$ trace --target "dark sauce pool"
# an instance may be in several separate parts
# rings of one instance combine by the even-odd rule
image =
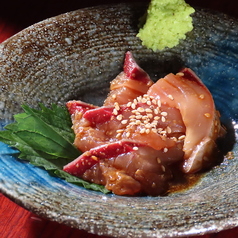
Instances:
[[[200,172],[193,174],[185,174],[176,170],[178,171],[173,173],[174,177],[170,183],[169,182],[169,186],[168,193],[172,193],[185,191],[194,186],[202,179],[205,174],[205,172]]]

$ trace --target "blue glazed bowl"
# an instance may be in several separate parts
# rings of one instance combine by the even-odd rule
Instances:
[[[36,24],[24,30],[6,41],[0,45],[0,117],[2,125],[11,121],[13,114],[20,112],[20,105],[24,103],[35,107],[40,102],[49,105],[56,102],[62,104],[71,99],[79,99],[100,105],[108,91],[109,83],[122,69],[124,54],[127,50],[132,51],[139,63],[155,80],[168,73],[177,71],[182,65],[194,70],[212,92],[216,105],[222,116],[222,122],[228,127],[228,135],[222,145],[225,151],[230,151],[233,156],[225,158],[223,162],[206,173],[196,185],[186,190],[170,194],[163,197],[123,197],[91,191],[68,183],[61,179],[51,176],[44,170],[22,161],[9,154],[9,149],[5,144],[1,144],[0,155],[0,190],[18,204],[43,217],[97,234],[118,237],[176,237],[195,235],[215,232],[234,227],[238,225],[238,158],[237,154],[238,88],[238,21],[221,14],[209,12],[198,8],[193,16],[194,28],[180,44],[175,48],[157,52],[153,52],[142,46],[140,40],[136,38],[138,19],[146,11],[146,6],[142,4],[122,4],[116,5],[93,7],[63,14]]]

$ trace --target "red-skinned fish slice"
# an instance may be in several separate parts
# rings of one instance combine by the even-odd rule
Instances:
[[[97,106],[83,102],[79,100],[75,101],[77,100],[71,100],[73,101],[68,101],[66,104],[66,106],[68,110],[71,115],[75,114],[76,112],[80,112],[84,113],[89,110],[92,109],[98,108],[97,107]]]
[[[113,105],[116,101],[120,104],[125,104],[137,97],[142,95],[146,93],[149,88],[154,82],[151,80],[149,75],[141,68],[139,66],[136,62],[131,52],[128,51],[126,54],[124,64],[124,71],[119,74],[111,83],[110,88],[110,92],[107,98],[104,103],[104,105]]]
[[[98,108],[86,111],[83,116],[86,119],[90,122],[92,126],[95,126],[97,124],[106,123],[104,122],[110,121],[113,115],[113,107],[102,107]]]
[[[147,145],[158,150],[172,147],[176,145],[176,140],[174,140],[174,136],[179,136],[184,134],[185,130],[179,110],[175,108],[169,108],[165,106],[157,109],[162,111],[162,113],[168,114],[163,122],[163,116],[161,117],[160,113],[156,114],[149,108],[152,106],[157,108],[157,103],[150,105],[144,103],[138,102],[133,111],[130,105],[117,105],[116,107],[106,106],[86,111],[83,115],[81,120],[74,124],[73,128],[76,134],[75,145],[83,152],[89,149],[87,145],[91,148],[97,144],[100,145],[103,143],[111,142],[116,140],[125,139],[136,141],[139,143]],[[144,110],[144,114],[140,113],[141,118],[149,116],[151,116],[151,119],[147,118],[148,120],[145,125],[143,122],[135,124],[133,112],[135,113],[139,113],[138,108]],[[158,117],[157,122],[152,119]],[[161,134],[157,133],[157,129],[161,131]],[[156,123],[156,126],[152,125],[151,122]],[[146,129],[153,127],[155,130]],[[173,138],[169,138],[171,133]],[[120,130],[121,135],[117,134]],[[145,110],[149,110],[148,114]]]
[[[148,74],[138,65],[131,52],[129,51],[127,52],[126,52],[124,64],[124,71],[127,77],[133,80],[137,80],[145,83],[146,84],[151,81],[151,80]]]
[[[96,164],[100,162],[100,160],[110,159],[110,158],[133,151],[133,149],[136,145],[136,147],[141,146],[141,145],[128,141],[117,141],[119,142],[111,143],[107,144],[93,148],[79,156],[79,157],[70,163],[65,166],[64,166],[63,170],[75,176],[79,177],[83,175],[85,171],[89,169]]]

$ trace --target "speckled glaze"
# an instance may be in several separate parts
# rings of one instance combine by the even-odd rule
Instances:
[[[210,171],[192,188],[162,197],[121,197],[110,194],[106,195],[81,188],[51,176],[45,171],[8,155],[6,146],[2,144],[0,154],[0,190],[17,203],[33,212],[46,218],[97,234],[118,237],[137,238],[168,237],[178,237],[209,233],[238,226],[238,150],[236,141],[237,137],[238,105],[238,22],[226,16],[197,9],[193,16],[194,22],[194,30],[188,34],[187,39],[183,41],[176,47],[172,49],[154,53],[142,46],[140,40],[136,38],[138,19],[146,11],[146,6],[142,4],[134,5],[123,5],[103,6],[83,9],[58,16],[33,25],[14,36],[0,45],[0,117],[2,121],[11,120],[13,114],[20,111],[20,104],[25,103],[35,106],[40,102],[47,104],[54,102],[64,103],[70,99],[79,99],[98,104],[105,98],[110,82],[116,74],[121,71],[125,51],[131,50],[142,67],[155,79],[170,72],[175,72],[182,66],[190,67],[195,71],[209,88],[213,94],[216,104],[222,115],[222,121],[227,127],[229,132],[226,140],[222,144],[224,151],[233,151],[234,159],[225,159],[221,164]]]

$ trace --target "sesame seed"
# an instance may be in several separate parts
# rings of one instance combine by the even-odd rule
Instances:
[[[147,114],[148,118],[153,118],[153,114]]]
[[[182,76],[183,78],[184,74],[185,73],[180,72],[179,72],[175,75]]]
[[[128,120],[122,120],[121,123],[123,124],[127,124]]]
[[[146,129],[144,128],[143,127],[140,131],[140,135],[141,134],[145,133]]]
[[[133,115],[134,114],[137,114],[139,112],[136,110],[132,110]]]
[[[121,121],[123,117],[121,114],[116,117],[117,119],[117,120]]]
[[[157,163],[159,163],[160,165],[161,161],[160,158],[157,158]]]
[[[149,124],[147,124],[146,123],[145,128],[150,129],[151,127],[151,125]]]
[[[135,109],[136,108],[136,104],[134,103],[132,103],[131,106],[132,109]]]
[[[167,133],[169,133],[169,135],[172,131],[173,130],[169,127],[167,127]]]
[[[114,99],[116,99],[117,95],[115,94],[113,94],[112,97]]]
[[[118,115],[118,111],[114,108],[113,110],[113,114],[116,115]]]
[[[154,104],[158,104],[157,103],[155,99],[152,99],[152,103]]]
[[[91,156],[92,159],[98,161],[98,158],[95,156]]]
[[[127,128],[131,128],[129,127],[136,125],[136,121],[130,121],[130,122],[127,126]]]
[[[163,172],[165,172],[165,167],[162,165],[161,167]]]
[[[127,105],[127,107],[131,107],[132,103],[133,102],[128,102]]]
[[[133,120],[130,120],[128,125],[126,126],[129,127],[130,125],[134,126],[132,125],[136,125],[136,119],[131,119]]]
[[[151,131],[155,133],[157,133],[157,129],[156,128],[152,128]]]
[[[145,102],[148,104],[146,105],[152,105],[152,102],[150,101]]]
[[[161,101],[159,100],[157,100],[157,103],[158,107],[161,107]]]
[[[150,113],[154,112],[149,108],[147,108],[146,107],[145,112]]]
[[[125,130],[122,129],[119,129],[115,132],[120,133],[121,133]]]
[[[156,127],[158,123],[159,122],[155,120],[150,124],[155,127]]]
[[[127,132],[126,135],[127,139],[130,135],[130,132]]]
[[[140,107],[136,110],[138,110],[138,112],[144,112],[146,110],[144,108]]]
[[[183,135],[178,138],[180,140],[181,140],[185,139],[185,135]]]
[[[147,101],[147,99],[146,98],[142,98],[141,102],[144,103],[148,102]]]
[[[138,98],[137,96],[137,102],[141,102],[142,98],[140,95]]]
[[[208,118],[212,117],[211,116],[211,114],[209,113],[205,113],[204,116]]]
[[[133,150],[138,150],[139,149],[136,145],[135,147],[134,145]]]
[[[168,97],[169,99],[174,100],[173,96],[169,94]]]
[[[135,118],[138,119],[142,119],[142,115],[140,114],[138,115],[136,115]]]
[[[163,151],[165,153],[169,152],[168,151],[168,148],[164,148]]]
[[[146,131],[146,134],[149,134],[150,133],[150,129],[148,129],[150,128],[146,129],[145,133]]]
[[[148,119],[147,115],[143,116],[142,115],[142,120],[147,120]]]
[[[206,97],[202,94],[200,94],[199,97],[200,99],[204,99]]]
[[[117,111],[120,110],[120,107],[118,103],[116,102],[115,101],[114,106]]]
[[[169,114],[166,112],[161,112],[162,117],[163,116],[167,116]]]
[[[164,116],[162,116],[161,119],[162,122],[165,122],[166,120]]]
[[[155,115],[159,114],[159,111],[157,107],[155,110],[154,108],[154,114],[157,114]]]
[[[116,135],[116,139],[117,138],[121,137],[121,133],[119,133]]]

